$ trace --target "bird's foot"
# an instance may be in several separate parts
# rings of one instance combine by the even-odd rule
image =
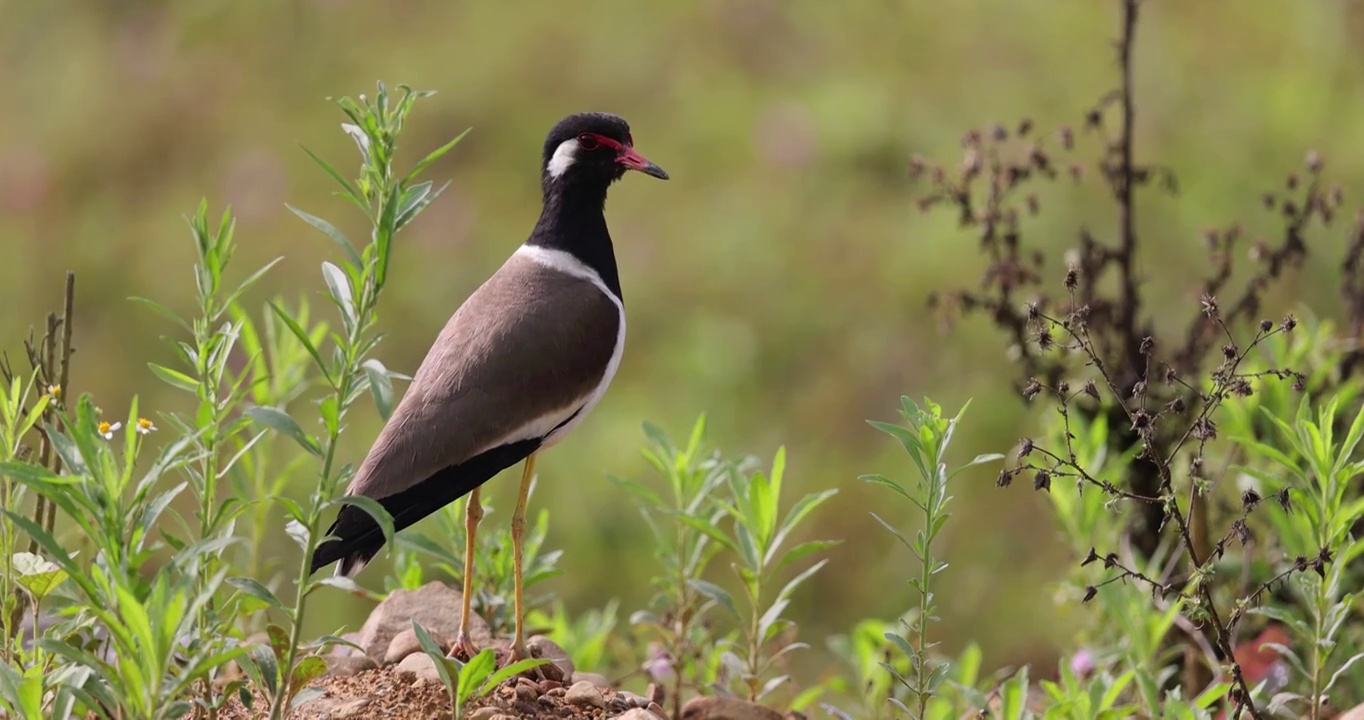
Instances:
[[[505,667],[524,660],[539,659],[537,654],[523,643],[519,644],[513,643],[500,653],[498,659],[498,667]],[[548,680],[562,683],[565,679],[562,672],[554,662],[547,662],[543,664],[524,671],[518,675],[538,682]]]
[[[466,633],[460,631],[455,642],[452,646],[447,656],[461,661],[462,662],[467,662],[480,652]]]

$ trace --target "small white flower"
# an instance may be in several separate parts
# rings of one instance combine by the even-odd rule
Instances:
[[[144,418],[139,418],[136,427],[136,431],[140,434],[146,435],[157,430],[158,429],[151,420]]]
[[[97,429],[100,435],[104,437],[107,440],[111,440],[115,431],[119,430],[122,426],[121,422],[110,423],[106,421],[102,421],[98,425]]]

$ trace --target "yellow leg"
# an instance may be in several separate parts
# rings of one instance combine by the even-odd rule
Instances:
[[[479,488],[475,488],[469,495],[466,504],[465,524],[466,532],[466,540],[461,618],[455,645],[451,652],[453,654],[462,652],[466,658],[472,658],[478,651],[468,636],[468,620],[471,614],[471,602],[473,594],[473,580],[475,561],[475,539],[478,526],[484,515]]]
[[[512,649],[512,660],[529,657],[524,643],[523,582],[523,539],[526,526],[525,516],[529,493],[534,472],[536,454],[532,453],[525,461],[518,501],[512,517],[512,528],[514,572],[515,631]]]

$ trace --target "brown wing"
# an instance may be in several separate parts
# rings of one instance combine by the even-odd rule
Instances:
[[[421,364],[410,385],[357,472],[347,492],[382,498],[412,487],[442,469],[459,464],[481,452],[514,440],[542,436],[577,410],[602,380],[616,345],[621,320],[618,306],[591,281],[556,271],[521,255],[514,255],[494,275],[472,294],[450,319]]]

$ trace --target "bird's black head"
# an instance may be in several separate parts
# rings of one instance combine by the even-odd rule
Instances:
[[[622,177],[627,170],[636,170],[660,179],[669,179],[667,173],[634,150],[632,137],[629,126],[623,118],[607,113],[578,113],[565,118],[555,125],[546,138],[543,156],[543,179],[547,191],[552,184],[568,183],[606,186]]]

